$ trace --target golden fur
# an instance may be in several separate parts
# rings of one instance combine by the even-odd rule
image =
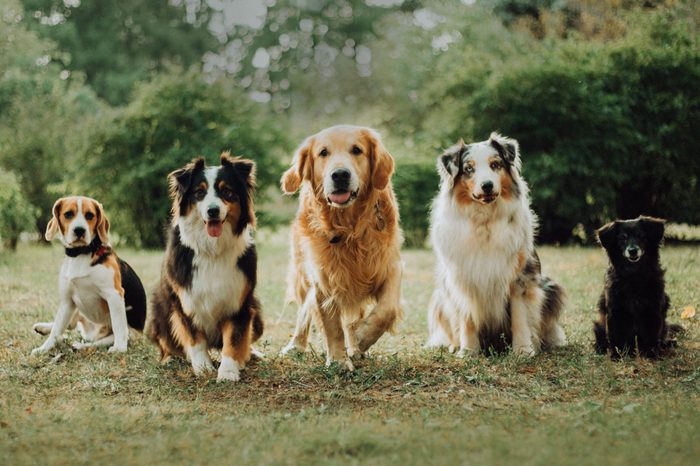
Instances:
[[[402,315],[399,296],[401,270],[399,250],[402,242],[397,205],[390,180],[394,167],[393,158],[384,147],[376,132],[368,128],[349,126],[335,126],[308,138],[296,152],[292,166],[283,175],[280,186],[287,195],[301,189],[298,212],[292,227],[291,261],[288,276],[288,297],[301,305],[293,339],[284,351],[305,349],[311,316],[315,314],[326,338],[328,361],[341,361],[351,369],[353,364],[347,359],[366,351],[385,331],[392,331]],[[323,181],[330,171],[340,166],[348,166],[355,170],[360,181],[355,202],[343,209],[330,205],[323,192]],[[365,307],[376,302],[374,309],[366,316]],[[328,156],[319,156],[322,149],[327,149]]]

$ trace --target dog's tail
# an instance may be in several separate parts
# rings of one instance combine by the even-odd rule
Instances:
[[[547,320],[556,321],[560,316],[563,310],[566,295],[564,290],[560,285],[549,278],[543,276],[541,280],[540,285],[545,295],[545,297],[542,308],[542,319]]]

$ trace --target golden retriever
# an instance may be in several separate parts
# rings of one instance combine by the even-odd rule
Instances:
[[[316,322],[325,337],[327,365],[337,361],[350,370],[355,369],[351,360],[360,356],[386,332],[393,331],[403,313],[400,303],[400,283],[402,271],[400,252],[402,241],[397,204],[391,183],[394,161],[383,145],[378,134],[370,128],[344,125],[327,128],[306,139],[296,153],[291,166],[282,176],[281,186],[284,193],[291,194],[301,189],[298,211],[291,230],[291,261],[288,276],[288,297],[299,305],[296,327],[292,339],[282,352],[305,351],[312,317],[316,315]]]

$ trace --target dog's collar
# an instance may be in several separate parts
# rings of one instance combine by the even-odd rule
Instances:
[[[95,254],[100,255],[104,254],[108,249],[104,246],[103,246],[98,236],[87,246],[74,247],[72,248],[65,247],[65,254],[70,257],[77,257],[81,255],[88,254]]]

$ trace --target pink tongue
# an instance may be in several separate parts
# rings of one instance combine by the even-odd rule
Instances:
[[[211,221],[207,223],[207,232],[209,236],[213,237],[217,237],[221,236],[223,229],[223,223],[221,222],[217,222]]]
[[[344,191],[346,192],[339,192],[333,193],[329,195],[329,199],[333,202],[337,204],[342,204],[346,203],[349,199],[351,195],[352,194],[348,191]]]

